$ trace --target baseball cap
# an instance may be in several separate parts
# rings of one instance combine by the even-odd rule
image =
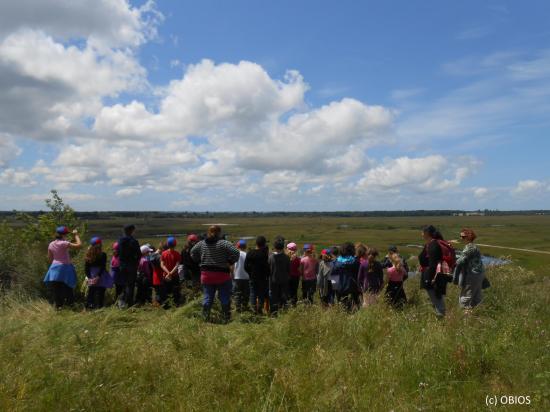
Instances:
[[[313,250],[313,245],[311,244],[304,244],[303,250],[307,251],[312,250]]]
[[[102,244],[102,240],[101,238],[96,236],[97,237],[92,237],[89,244],[93,246]]]
[[[388,247],[388,251],[394,253],[396,253],[398,250],[397,246],[393,245],[391,245]]]
[[[324,249],[321,251],[321,255],[331,255],[331,251],[328,249]]]
[[[199,240],[199,237],[195,234],[189,234],[187,237],[187,241],[191,242],[195,242]]]
[[[142,254],[147,253],[153,252],[153,249],[148,245],[144,245],[140,247],[141,252]]]
[[[171,236],[170,235],[167,239],[166,243],[168,247],[175,247],[177,245],[177,241],[175,237]]]
[[[291,242],[287,244],[287,249],[292,251],[296,251],[297,249],[297,244],[293,242]]]
[[[238,247],[246,247],[247,243],[246,240],[242,239],[238,241],[237,244]]]
[[[67,234],[69,233],[69,229],[65,226],[58,226],[56,229],[56,233],[62,235]]]
[[[116,251],[118,251],[119,247],[119,246],[118,242],[116,242],[112,245],[112,249]]]

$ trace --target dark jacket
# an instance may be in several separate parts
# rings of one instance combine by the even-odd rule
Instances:
[[[332,275],[339,275],[339,292],[341,295],[358,294],[359,290],[357,279],[359,268],[359,261],[354,257],[347,257],[339,256],[334,263],[332,271]]]
[[[126,268],[130,268],[137,269],[139,262],[141,258],[141,252],[139,243],[134,237],[130,236],[123,236],[118,241],[120,265],[121,269]]]
[[[191,249],[186,247],[182,250],[181,255],[181,264],[183,265],[184,275],[184,279],[189,280],[195,280],[200,279],[200,268],[199,264],[192,259],[191,254]]]
[[[247,253],[244,266],[246,271],[249,275],[251,282],[267,282],[270,276],[270,267],[268,261],[269,252],[267,247],[264,248],[251,250]]]
[[[436,275],[438,265],[443,259],[441,247],[435,239],[426,245],[419,256],[419,262],[422,268],[421,283],[421,288],[427,289],[431,289],[435,286],[432,283],[432,281]],[[443,286],[442,282],[440,286]],[[437,290],[440,292],[442,290]]]
[[[92,267],[97,267],[100,269],[101,273],[106,271],[107,257],[106,253],[102,252],[97,258],[95,261],[91,262],[85,261],[85,269],[84,267],[86,278],[91,278],[92,277],[91,270]]]
[[[290,259],[285,253],[281,252],[282,253],[274,253],[269,256],[268,261],[269,266],[270,270],[270,283],[283,284],[287,284],[289,279],[290,273]]]
[[[393,265],[388,255],[383,259],[382,263],[382,267],[385,269],[391,268]],[[405,258],[404,258],[400,255],[398,255],[402,262],[403,266],[403,267],[407,273],[409,272],[409,268]]]

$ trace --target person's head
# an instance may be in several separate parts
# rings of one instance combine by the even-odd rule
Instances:
[[[56,229],[55,238],[60,240],[64,239],[69,232],[69,229],[65,226],[58,226]]]
[[[135,225],[131,224],[127,224],[129,225],[124,226],[123,230],[125,235],[128,236],[133,236],[134,233],[136,228]]]
[[[468,243],[472,243],[477,237],[476,233],[471,229],[469,228],[463,228],[460,233],[460,237],[463,242]]]
[[[398,248],[398,247],[394,245],[390,245],[388,248],[388,253],[389,255],[393,254],[397,254],[399,253]]]
[[[195,234],[189,234],[187,237],[187,245],[186,243],[187,248],[191,248],[193,246],[199,241],[199,237]]]
[[[146,245],[141,246],[140,248],[142,256],[148,256],[151,252],[152,254],[153,250],[150,246],[146,244]]]
[[[308,256],[312,256],[314,251],[314,245],[312,244],[304,244],[303,250],[305,255]]]
[[[433,225],[427,225],[422,228],[422,233],[423,239],[427,242],[437,238],[439,232],[438,231]]]
[[[265,237],[261,235],[256,237],[256,247],[260,249],[263,248],[265,248],[267,244],[267,241]]]
[[[177,245],[177,239],[173,236],[169,236],[166,241],[166,244],[169,249],[174,249]]]
[[[297,251],[297,244],[294,242],[289,242],[286,247],[289,255],[295,255]]]
[[[330,248],[330,251],[333,258],[335,258],[339,256],[340,255],[340,251],[339,247],[335,246],[334,246]]]
[[[398,254],[396,253],[390,253],[389,258],[392,264],[397,270],[401,270],[403,268],[403,264],[402,260]]]
[[[283,251],[285,246],[285,241],[284,237],[280,236],[277,236],[274,241],[273,246],[276,251]]]
[[[362,243],[357,243],[356,246],[356,257],[360,259],[365,258],[367,253],[367,246]]]
[[[247,243],[246,240],[242,239],[238,241],[236,245],[237,248],[243,251],[246,251],[247,247]]]
[[[369,260],[369,262],[371,261],[375,261],[379,255],[379,253],[377,249],[375,248],[369,248],[367,252],[367,256]]]
[[[167,248],[165,241],[164,243],[164,241],[160,241],[158,245],[158,246],[157,250],[161,252],[168,249]]]
[[[356,252],[354,244],[350,242],[344,242],[340,248],[340,254],[342,257],[346,257],[355,256]]]
[[[118,242],[114,242],[112,245],[112,247],[113,255],[118,256],[119,247]]]
[[[213,225],[209,227],[207,231],[207,239],[213,240],[216,239],[220,239],[221,237],[221,233],[222,231],[220,226],[216,225]]]
[[[99,237],[94,237],[90,240],[85,259],[87,262],[91,262],[95,261],[102,252],[102,239]]]
[[[323,249],[321,252],[321,259],[325,262],[329,262],[332,260],[332,256],[331,251],[330,249]]]

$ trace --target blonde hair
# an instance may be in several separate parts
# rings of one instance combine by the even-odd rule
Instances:
[[[403,269],[403,262],[402,260],[397,253],[391,253],[389,256],[390,260],[395,268],[400,271]]]

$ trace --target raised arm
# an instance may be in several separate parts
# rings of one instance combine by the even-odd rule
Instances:
[[[73,233],[74,237],[74,242],[69,243],[69,247],[74,249],[78,249],[81,247],[82,243],[78,233],[78,229],[74,229],[72,233]]]

